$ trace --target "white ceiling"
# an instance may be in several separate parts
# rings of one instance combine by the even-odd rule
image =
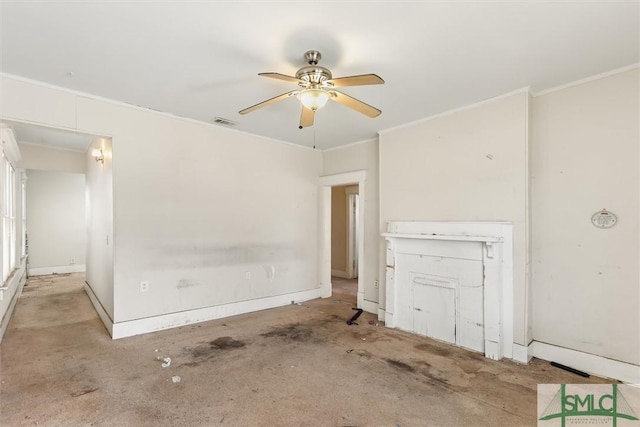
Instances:
[[[236,129],[307,146],[323,149],[376,137],[376,132],[528,86],[535,92],[639,62],[639,1],[592,1],[442,2],[420,1],[274,1],[126,2],[114,1],[64,2],[2,1],[1,6],[1,71],[71,89],[208,122],[217,116],[237,122]],[[313,48],[322,52],[321,65],[330,68],[335,77],[375,72],[386,81],[385,85],[344,88],[344,92],[381,109],[384,113],[373,120],[334,102],[317,112],[315,126],[298,130],[300,107],[295,97],[241,117],[238,110],[296,88],[293,84],[257,76],[259,72],[278,72],[291,75],[304,64],[303,53]]]

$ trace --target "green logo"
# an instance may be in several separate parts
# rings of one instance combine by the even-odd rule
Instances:
[[[561,384],[560,388],[544,411],[539,420],[544,421],[559,418],[561,421],[561,426],[565,427],[567,418],[576,417],[610,417],[614,427],[617,427],[617,419],[638,420],[633,410],[619,389],[617,384],[612,384],[611,393],[571,394],[567,394],[566,388],[566,384]],[[583,385],[583,387],[588,387],[588,385]]]

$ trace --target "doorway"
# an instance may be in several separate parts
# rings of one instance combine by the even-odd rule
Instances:
[[[320,296],[324,298],[331,297],[334,291],[334,279],[336,283],[336,291],[343,286],[352,286],[356,292],[356,305],[362,308],[364,298],[363,263],[358,259],[364,248],[364,238],[363,234],[365,213],[365,206],[361,201],[365,200],[365,191],[366,171],[356,171],[347,173],[325,176],[320,178],[320,193],[319,262],[319,272]],[[334,243],[332,228],[333,204],[333,195],[344,197],[344,207],[337,210],[335,214],[344,220],[344,231],[335,235],[342,235],[344,243],[338,244],[342,249],[344,263],[333,264],[333,255],[332,247]],[[338,283],[339,280],[352,280],[351,284]],[[332,268],[337,265],[344,269]]]
[[[346,185],[331,187],[331,266],[332,294],[339,294],[348,299],[352,299],[356,304],[358,268],[358,246],[357,242],[358,228],[358,218],[359,202],[358,185]]]

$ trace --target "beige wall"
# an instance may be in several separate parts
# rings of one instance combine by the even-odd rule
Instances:
[[[528,344],[526,325],[527,311],[527,227],[528,163],[527,153],[528,94],[521,92],[473,106],[469,108],[381,133],[380,141],[380,229],[385,230],[388,221],[418,220],[431,221],[512,221],[514,226],[514,342],[523,345]]]
[[[26,203],[29,265],[29,270],[46,268],[44,275],[50,269],[63,266],[84,266],[85,262],[86,243],[85,190],[85,174],[32,170],[27,170]]]
[[[322,165],[322,154],[314,150],[282,143],[235,131],[124,105],[95,99],[3,76],[2,113],[5,118],[67,128],[91,134],[111,136],[113,155],[112,171],[113,177],[113,270],[114,322],[119,322],[243,301],[248,301],[318,288],[317,271],[318,182]],[[140,281],[149,281],[149,292],[140,293]]]
[[[535,97],[532,104],[532,205],[533,281],[532,286],[534,340],[640,365],[640,342],[639,217],[639,74],[637,69]],[[617,215],[619,222],[612,229],[598,229],[590,223],[591,215],[605,207]]]
[[[365,200],[360,199],[360,205],[365,204],[365,216],[363,228],[364,236],[364,254],[360,254],[359,262],[363,264],[364,275],[359,279],[364,289],[364,299],[374,303],[379,302],[379,290],[376,286],[379,276],[378,254],[380,237],[378,229],[379,225],[378,212],[378,140],[372,140],[335,149],[328,150],[323,152],[323,175],[330,175],[361,170],[365,170],[367,174],[366,179]]]

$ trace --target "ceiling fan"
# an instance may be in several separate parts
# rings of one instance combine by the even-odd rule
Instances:
[[[315,112],[326,104],[328,100],[332,100],[355,110],[373,119],[381,114],[380,110],[359,100],[334,89],[335,88],[363,85],[383,84],[384,80],[375,74],[366,74],[337,78],[333,78],[330,69],[317,65],[321,58],[321,53],[314,50],[305,52],[305,58],[308,64],[297,71],[295,77],[273,72],[259,73],[259,75],[297,84],[301,88],[277,96],[239,111],[240,114],[245,114],[294,96],[300,100],[302,107],[299,129],[313,125]]]

